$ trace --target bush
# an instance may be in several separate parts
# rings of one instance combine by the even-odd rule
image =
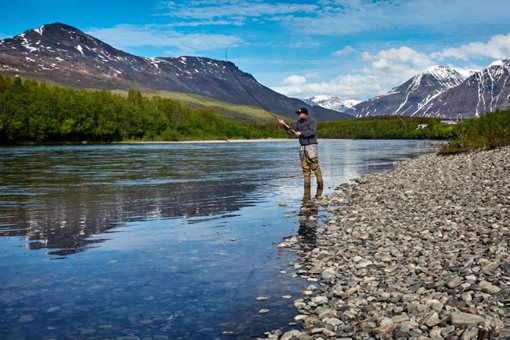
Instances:
[[[455,130],[455,138],[441,149],[439,153],[446,154],[464,152],[482,149],[492,149],[503,146],[510,145],[510,110],[492,112],[478,118],[470,119],[464,121],[457,126]]]

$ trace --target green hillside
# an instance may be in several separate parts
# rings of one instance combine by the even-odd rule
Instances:
[[[263,109],[255,106],[238,105],[219,101],[208,97],[196,94],[167,91],[161,91],[153,92],[142,91],[143,95],[150,97],[156,97],[167,98],[177,100],[183,104],[192,108],[201,108],[205,107],[213,109],[222,115],[227,119],[231,119],[236,121],[250,123],[267,123],[274,122],[275,118],[269,113]],[[128,91],[116,90],[112,92],[127,96]],[[293,115],[292,111],[288,117],[281,117],[288,120]]]
[[[287,136],[274,121],[268,124],[266,119],[258,123],[245,123],[226,118],[215,110],[205,106],[192,108],[182,104],[179,100],[154,95],[150,97],[144,96],[138,91],[130,91],[123,95],[103,90],[81,90],[65,87],[50,85],[32,80],[13,79],[0,76],[0,143],[4,145],[22,143],[81,142],[85,141],[106,142],[133,140],[160,141],[226,139],[240,138],[247,139],[272,137],[279,138]]]

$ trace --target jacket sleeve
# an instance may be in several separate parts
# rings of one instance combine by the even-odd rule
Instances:
[[[315,119],[311,118],[309,118],[307,123],[309,123],[304,126],[304,129],[300,131],[302,136],[306,138],[314,136],[317,134],[317,122]]]

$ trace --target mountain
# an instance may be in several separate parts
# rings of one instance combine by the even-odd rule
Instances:
[[[340,112],[345,112],[352,108],[355,105],[359,103],[359,101],[353,100],[342,100],[338,97],[325,95],[320,95],[304,98],[303,101],[310,105],[315,105],[319,106]]]
[[[415,76],[405,82],[399,86],[394,88],[385,95],[379,96],[360,103],[354,106],[348,113],[361,117],[369,116],[390,115],[399,115],[412,116],[419,115],[420,110],[439,95],[445,91],[462,83],[463,78],[459,72],[452,68],[447,66],[434,66]]]
[[[495,61],[486,68],[473,74],[460,84],[445,91],[426,103],[416,114],[421,116],[444,117],[449,117],[454,118],[461,117],[465,118],[472,117],[477,117],[486,113],[500,109],[507,109],[510,105],[510,58]]]
[[[250,74],[243,72],[231,62],[199,57],[185,56],[174,58],[161,57],[153,58],[146,58],[133,55],[117,49],[73,27],[60,23],[46,25],[0,41],[0,72],[11,75],[16,75],[50,81],[74,87],[105,89],[136,89],[152,91],[163,90],[198,94],[229,103],[258,106],[246,89],[266,107],[274,113],[295,118],[294,111],[299,107],[307,107],[318,120],[339,120],[347,115],[317,106],[312,107],[299,99],[286,97],[262,85]]]

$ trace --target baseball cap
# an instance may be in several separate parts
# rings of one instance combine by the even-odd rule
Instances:
[[[308,115],[308,110],[304,107],[299,108],[295,113],[298,114],[303,113]]]

